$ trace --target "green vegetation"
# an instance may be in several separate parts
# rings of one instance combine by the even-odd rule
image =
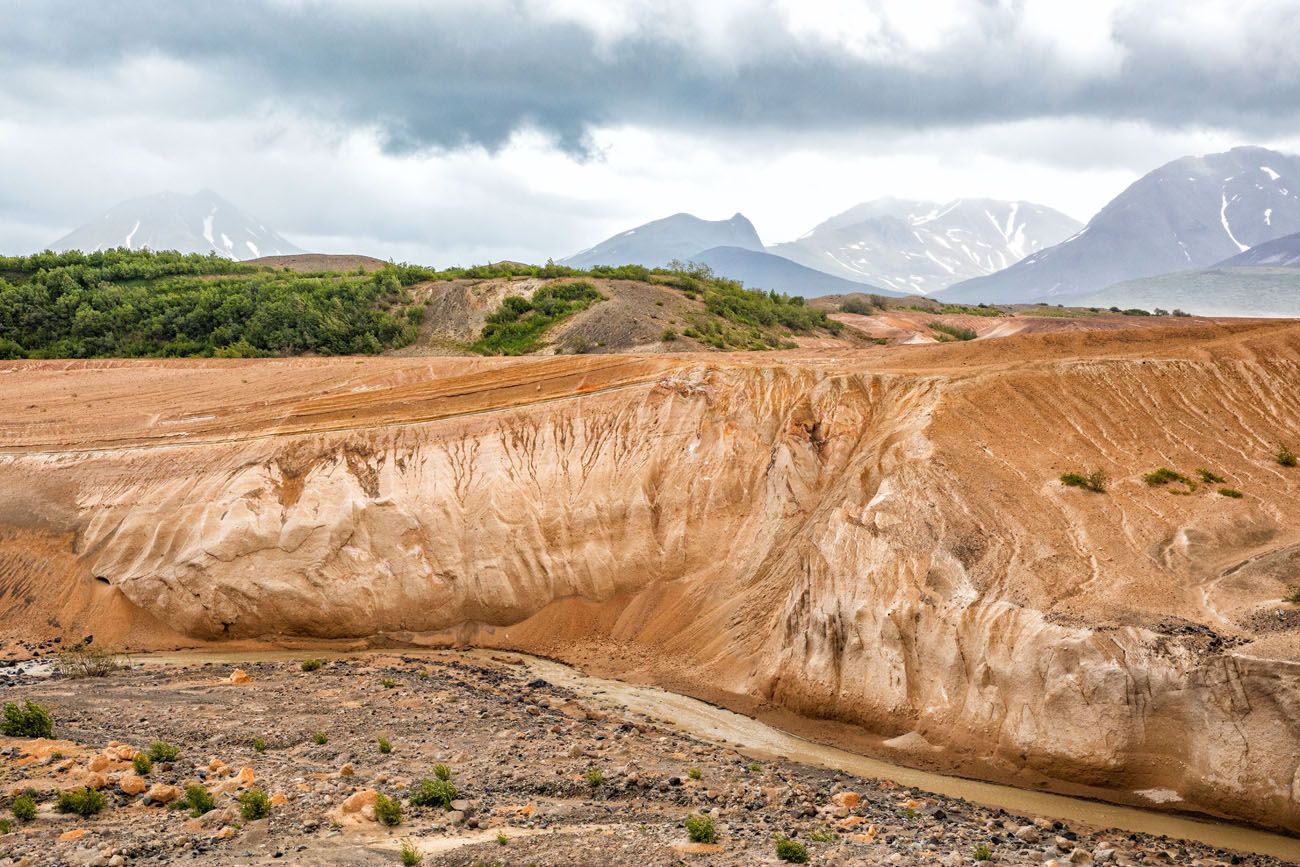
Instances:
[[[191,817],[197,818],[215,809],[215,800],[206,787],[198,784],[190,784],[185,786],[185,796],[181,806],[189,809]]]
[[[268,745],[264,738],[260,737],[254,737],[251,742],[251,745],[255,752],[262,753],[266,751]]]
[[[1223,483],[1225,479],[1208,469],[1204,468],[1199,468],[1195,471],[1203,483]]]
[[[981,843],[974,848],[973,853],[974,860],[982,862],[991,861],[993,857],[992,849],[986,844]]]
[[[1277,453],[1276,458],[1277,463],[1285,467],[1296,467],[1298,462],[1297,455],[1289,449],[1286,445],[1282,445]]]
[[[714,819],[706,815],[691,814],[687,817],[684,822],[690,841],[697,843],[716,843],[716,828]]]
[[[136,774],[140,776],[145,776],[149,775],[152,769],[152,762],[148,755],[143,752],[138,752],[132,760],[132,765]]]
[[[1291,586],[1283,597],[1283,601],[1293,604],[1300,604],[1300,586]]]
[[[870,301],[856,297],[850,297],[841,302],[840,307],[840,312],[864,316],[871,315],[877,306]]]
[[[381,736],[377,738],[377,745],[378,749],[381,754],[389,754],[392,750],[392,743],[386,738]]]
[[[320,669],[323,664],[321,660],[314,658],[302,660],[301,667],[302,672],[311,672]]]
[[[395,266],[370,274],[301,274],[206,256],[119,250],[92,253],[44,253],[26,257],[0,257],[0,358],[47,358],[209,356],[240,357],[301,354],[370,354],[414,341],[424,308],[413,305]]]
[[[148,757],[154,762],[174,762],[181,754],[179,748],[164,741],[160,740],[156,740],[150,746],[148,752]]]
[[[688,770],[688,777],[693,780],[698,780],[702,779],[702,771],[698,768],[693,767]]]
[[[400,851],[400,860],[403,867],[416,867],[423,862],[423,854],[417,849],[412,841],[408,839],[402,841]]]
[[[267,818],[271,811],[270,799],[266,792],[257,788],[250,788],[239,795],[238,799],[241,817],[246,821],[253,821]]]
[[[593,767],[588,770],[585,776],[586,781],[589,786],[594,789],[604,785],[606,778],[602,771],[598,768]]]
[[[11,821],[7,819],[0,819],[0,835],[6,835],[12,832],[13,828],[13,825]]]
[[[510,840],[504,831],[499,831],[497,835],[496,840],[497,844],[501,846],[506,846]]]
[[[1184,484],[1190,489],[1195,487],[1194,483],[1187,476],[1167,467],[1161,467],[1143,476],[1143,480],[1149,486],[1153,487],[1162,486],[1174,482],[1178,482]]]
[[[752,773],[758,773],[762,772],[762,766],[759,762],[755,761],[751,761],[747,766],[747,770]]]
[[[1239,490],[1231,488],[1223,487],[1218,489],[1219,494],[1228,498],[1239,499],[1243,497],[1243,493]]]
[[[486,355],[522,355],[539,349],[543,335],[553,325],[605,298],[590,283],[583,281],[549,284],[536,290],[528,300],[519,296],[508,296],[496,311],[489,315],[479,339],[470,347],[473,351]]]
[[[457,798],[458,792],[456,787],[450,780],[425,778],[413,786],[409,793],[408,797],[411,804],[418,807],[441,807],[449,810],[452,802]]]
[[[312,739],[316,745],[325,745],[328,741],[328,735],[322,731],[313,732]]]
[[[954,304],[945,304],[938,312],[942,314],[967,315],[986,317],[997,317],[1006,315],[1001,309],[981,303],[977,306]]]
[[[929,323],[928,327],[937,332],[962,341],[967,341],[977,338],[977,333],[972,329],[948,324],[936,320]]]
[[[35,738],[53,738],[53,720],[46,708],[27,699],[22,706],[12,703],[5,703],[3,711],[3,723],[0,727],[0,733],[12,737]]]
[[[677,333],[673,328],[668,328],[663,331],[661,335],[661,340],[665,342],[670,342],[675,341],[678,337]]]
[[[1098,493],[1106,492],[1107,476],[1102,470],[1095,470],[1087,475],[1076,473],[1064,473],[1059,477],[1059,481],[1066,486],[1079,488]]]
[[[381,793],[375,798],[374,809],[376,820],[385,826],[394,827],[402,823],[402,809],[399,801]]]
[[[27,822],[35,819],[37,812],[37,806],[34,797],[30,794],[23,794],[16,797],[13,801],[11,807],[11,811],[14,817],[20,821]]]
[[[84,817],[89,817],[97,814],[103,810],[106,804],[106,797],[98,791],[85,787],[76,789],[60,792],[56,802],[56,811],[65,814],[71,813]]]
[[[809,856],[806,848],[803,844],[783,836],[778,836],[775,841],[775,849],[777,857],[783,861],[802,864],[808,862]]]
[[[439,780],[444,781],[449,781],[451,778],[451,770],[448,765],[441,763],[437,763],[434,768],[435,777]]]
[[[60,673],[66,677],[74,679],[89,677],[102,677],[119,670],[128,669],[130,665],[125,656],[114,650],[98,646],[92,647],[83,642],[79,641],[61,649],[57,655],[57,663]]]
[[[816,842],[825,843],[834,842],[836,838],[836,833],[832,830],[824,827],[812,830],[808,833],[808,837],[811,841]]]
[[[396,687],[397,683],[394,679],[385,677],[381,681],[382,686],[386,689],[391,689]]]

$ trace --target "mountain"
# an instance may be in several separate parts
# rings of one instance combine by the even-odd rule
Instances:
[[[1216,267],[1211,269],[1159,275],[1118,283],[1099,291],[1070,299],[1070,304],[1083,306],[1155,309],[1181,309],[1192,314],[1211,316],[1300,318],[1300,267]]]
[[[1300,158],[1257,147],[1239,147],[1225,153],[1177,159],[1145,175],[1105,206],[1081,232],[998,273],[962,282],[943,292],[941,298],[953,301],[1028,302],[1082,295],[1126,280],[1207,267],[1268,240],[1300,231]]]
[[[679,213],[620,233],[588,249],[562,260],[561,264],[581,268],[603,265],[641,264],[650,267],[661,267],[675,259],[686,261],[699,252],[717,247],[733,247],[762,252],[764,248],[755,229],[748,219],[738,213],[728,220],[708,221],[689,214]]]
[[[859,282],[840,278],[805,266],[778,255],[731,246],[722,246],[703,251],[688,257],[691,261],[708,265],[718,275],[741,281],[748,288],[773,289],[784,292],[808,296],[841,293],[858,293],[871,292],[898,297],[901,293],[882,289]]]
[[[212,191],[204,190],[192,195],[167,192],[129,200],[116,205],[100,217],[76,229],[53,243],[50,247],[56,251],[73,250],[92,251],[122,247],[131,249],[176,250],[185,253],[213,253],[228,258],[243,260],[265,256],[294,254],[302,251],[256,219],[247,215]]]
[[[1245,266],[1284,267],[1300,267],[1300,233],[1295,233],[1261,243],[1219,263],[1216,267],[1227,268]]]
[[[863,203],[823,222],[798,240],[769,247],[770,251],[812,268],[847,279],[873,283],[904,292],[928,294],[965,279],[989,274],[1016,263],[1025,256],[1059,242],[1078,231],[1081,224],[1062,213],[1038,204],[980,199],[958,199],[944,204],[886,198]]]

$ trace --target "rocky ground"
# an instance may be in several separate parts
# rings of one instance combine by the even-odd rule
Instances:
[[[782,835],[804,844],[811,864],[973,865],[979,856],[999,864],[1282,864],[1277,859],[1232,853],[1170,840],[1065,825],[776,759],[751,757],[576,697],[504,656],[490,660],[450,653],[422,657],[375,656],[328,660],[309,672],[298,661],[137,667],[101,678],[72,679],[9,675],[4,701],[35,701],[51,710],[57,739],[0,738],[0,791],[7,808],[22,792],[35,792],[37,815],[29,821],[7,818],[12,830],[0,837],[0,864],[48,865],[259,864],[400,864],[405,841],[424,865],[576,865],[779,864],[773,840]],[[441,762],[449,766],[457,797],[447,808],[411,806],[408,792]],[[88,818],[55,812],[56,793],[86,785],[106,795],[103,812]],[[130,760],[157,740],[179,747],[180,755],[138,775]],[[249,789],[263,790],[271,799],[269,819],[243,819],[238,797]],[[196,819],[182,806],[184,786],[197,784],[212,793],[216,807]],[[691,814],[713,818],[717,843],[692,844],[682,823]],[[380,793],[401,802],[400,824],[389,828],[375,819]]]

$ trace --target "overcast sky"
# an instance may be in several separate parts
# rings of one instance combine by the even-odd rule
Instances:
[[[713,220],[746,213],[767,243],[790,239],[856,202],[884,196],[939,200],[979,195],[1042,202],[1084,221],[1140,174],[1172,158],[1250,143],[1300,152],[1300,3],[1295,0],[611,0],[244,0],[238,3],[104,0],[0,1],[0,252],[37,250],[122,199],[167,190],[213,189],[307,250],[362,253],[438,265],[567,255],[633,225],[683,210]]]

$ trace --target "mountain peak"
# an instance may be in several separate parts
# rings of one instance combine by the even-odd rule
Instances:
[[[675,259],[687,261],[696,253],[717,247],[737,247],[761,252],[765,249],[752,223],[738,212],[727,220],[705,220],[688,213],[679,213],[623,231],[594,246],[560,261],[574,267],[588,267],[599,265],[641,264],[650,267],[660,267]]]

